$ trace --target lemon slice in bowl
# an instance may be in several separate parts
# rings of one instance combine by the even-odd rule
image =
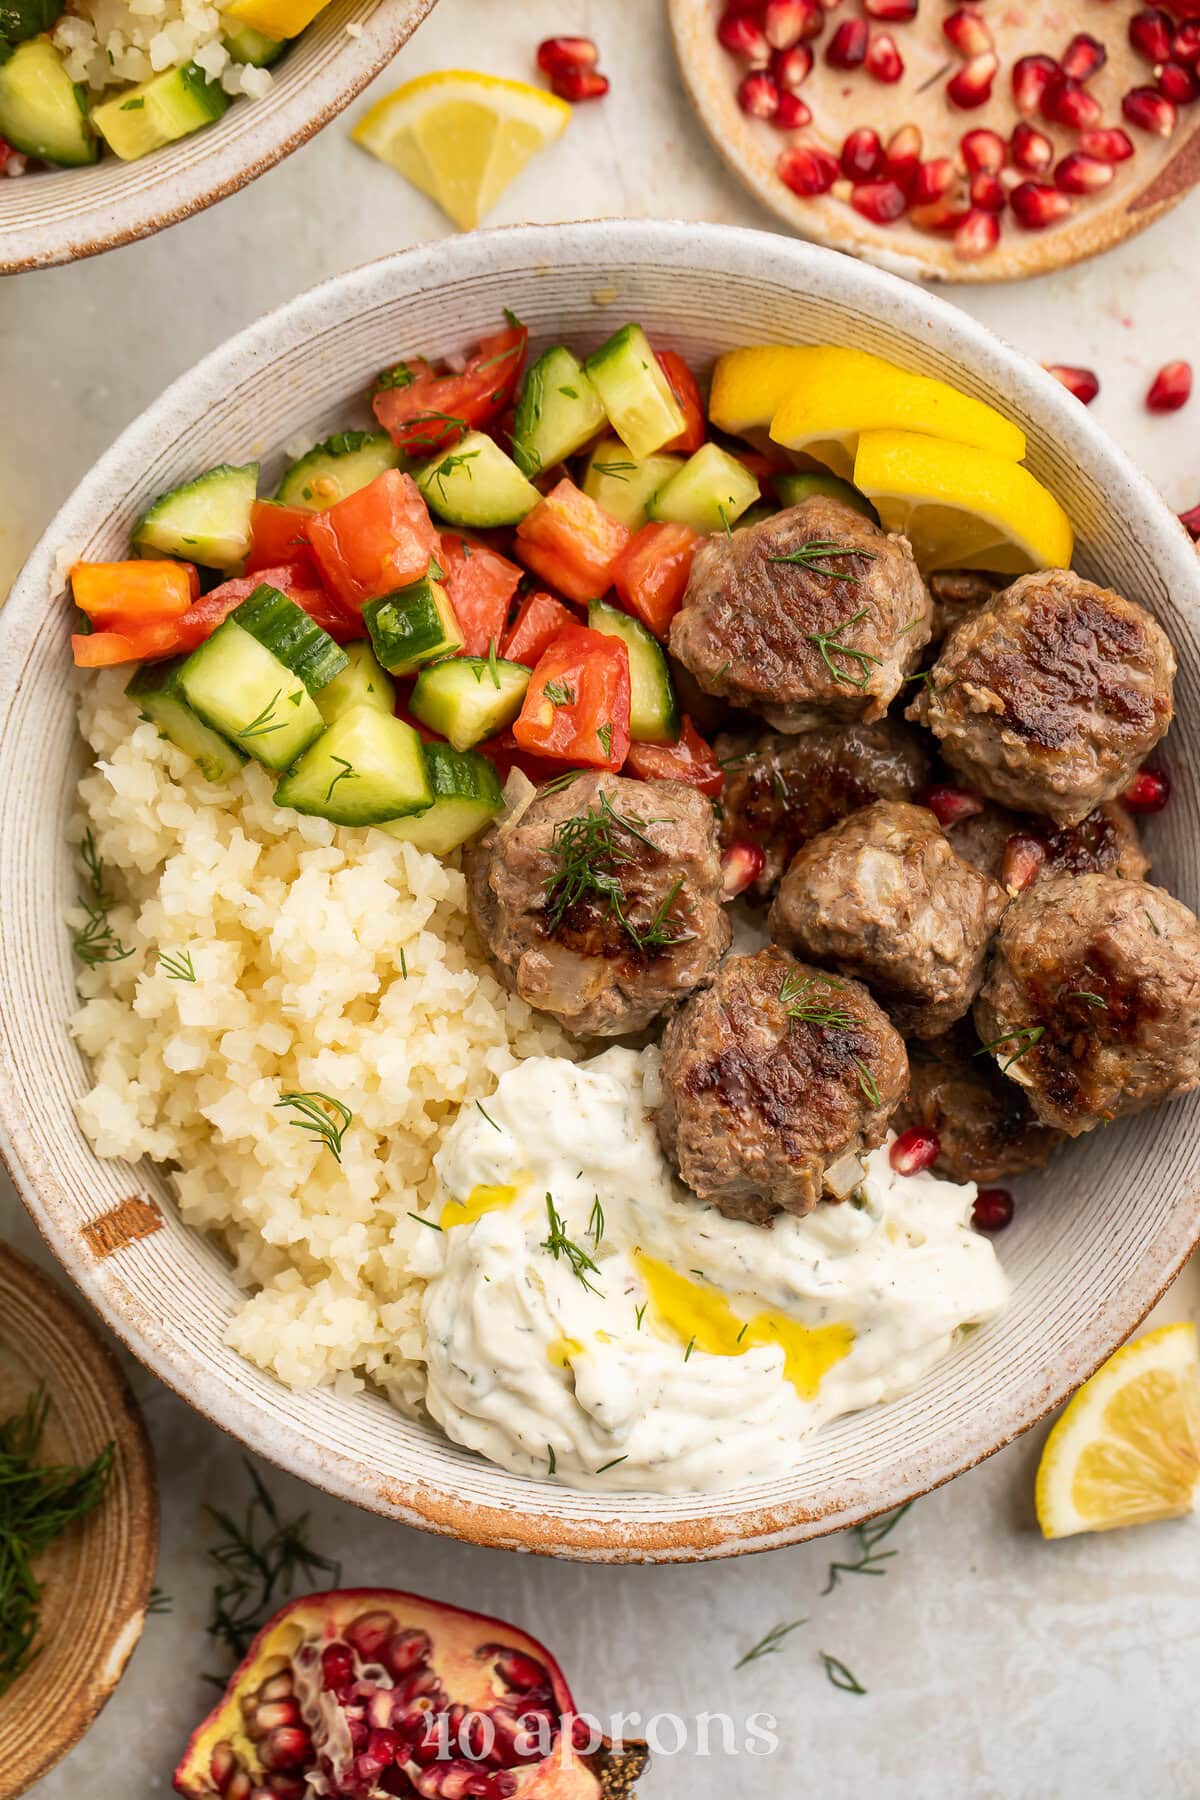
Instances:
[[[1168,1324],[1124,1346],[1076,1393],[1052,1429],[1042,1452],[1036,1480],[1036,1507],[1039,1524],[1047,1539],[1182,1516],[1193,1510],[1200,1495],[1200,1351],[1193,1323]]]
[[[976,447],[1016,463],[1025,455],[1026,441],[1022,430],[988,404],[962,393],[943,381],[908,371],[862,350],[819,346],[789,352],[788,387],[780,393],[770,424],[770,437],[784,447],[814,458],[849,479],[862,432],[903,429]]]
[[[1070,566],[1074,536],[1067,514],[1052,494],[1023,465],[984,449],[908,431],[882,430],[861,433],[853,467],[852,482],[872,501],[885,528],[908,536],[922,572],[956,568],[975,568],[1014,576],[1040,568]]]
[[[396,170],[428,196],[464,231],[475,227],[536,152],[560,136],[571,116],[571,106],[546,91],[524,83],[457,69],[428,74],[413,79],[376,103],[355,126],[352,135],[356,142]]]

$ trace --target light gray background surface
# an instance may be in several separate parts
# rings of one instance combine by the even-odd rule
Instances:
[[[771,1713],[780,1745],[770,1757],[698,1755],[663,1756],[642,1788],[648,1800],[789,1800],[803,1793],[868,1800],[1135,1800],[1179,1800],[1199,1794],[1200,1534],[1190,1522],[1044,1546],[1032,1519],[1032,1485],[1041,1431],[969,1475],[917,1504],[890,1541],[897,1551],[883,1579],[849,1579],[821,1599],[827,1567],[840,1546],[828,1542],[700,1568],[587,1568],[482,1551],[418,1535],[269,1477],[284,1509],[310,1508],[313,1541],[342,1559],[346,1581],[406,1586],[516,1619],[556,1648],[585,1710],[734,1717]],[[346,118],[247,191],[174,231],[93,262],[0,283],[0,595],[59,502],[112,438],[173,377],[242,324],[322,277],[449,228],[434,207],[350,144]],[[535,43],[555,30],[596,35],[613,90],[602,105],[579,109],[565,138],[509,191],[491,222],[658,215],[773,225],[725,171],[683,101],[657,0],[444,0],[375,92],[423,70],[466,65],[529,79]],[[1200,195],[1102,262],[1022,287],[955,291],[951,296],[1038,359],[1094,365],[1105,386],[1094,411],[1180,508],[1200,502],[1200,398],[1173,419],[1151,419],[1140,403],[1152,371],[1170,356],[1200,360]],[[120,1689],[86,1740],[36,1791],[40,1800],[135,1800],[170,1792],[170,1769],[212,1694],[201,1678],[217,1661],[204,1633],[210,1586],[203,1501],[234,1505],[246,1491],[239,1450],[137,1368],[132,1375],[155,1441],[163,1487],[161,1585],[174,1599],[170,1615],[151,1618]],[[14,1194],[0,1175],[0,1233],[48,1263]],[[804,1615],[810,1620],[776,1653],[735,1672],[734,1662],[772,1626]],[[1155,1316],[1182,1317],[1200,1311],[1200,1272],[1193,1263]],[[821,1668],[819,1650],[843,1658],[869,1692],[862,1698],[833,1691]]]

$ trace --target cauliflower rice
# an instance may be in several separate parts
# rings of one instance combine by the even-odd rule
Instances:
[[[409,1215],[435,1192],[432,1155],[463,1100],[490,1092],[499,1076],[530,1055],[576,1055],[562,1030],[504,991],[489,970],[470,929],[461,870],[376,831],[345,829],[274,806],[270,776],[251,761],[231,785],[213,785],[123,697],[128,670],[113,670],[82,686],[81,729],[97,760],[80,782],[76,839],[89,827],[107,874],[113,929],[132,956],[81,970],[74,1036],[92,1064],[94,1086],[78,1104],[78,1119],[100,1156],[167,1163],[183,1219],[225,1243],[237,1284],[248,1292],[225,1333],[232,1347],[297,1390],[328,1383],[349,1394],[371,1379],[408,1412],[418,1409],[425,1385],[419,1280],[410,1272],[410,1252],[425,1228]],[[324,1092],[352,1109],[340,1162],[277,1101],[285,1091]],[[158,958],[187,952],[197,979],[174,979]]]
[[[225,93],[261,98],[272,88],[271,70],[234,62],[222,40],[222,6],[209,0],[69,0],[68,10],[60,17],[51,34],[71,78],[98,93],[109,87],[142,82],[163,71],[194,61],[210,80],[219,81]]]

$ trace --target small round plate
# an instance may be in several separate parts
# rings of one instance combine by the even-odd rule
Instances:
[[[114,1689],[142,1630],[157,1557],[158,1499],[153,1457],[138,1405],[115,1358],[71,1301],[28,1260],[0,1243],[0,1418],[18,1412],[37,1383],[44,1381],[50,1404],[42,1450],[45,1461],[90,1462],[111,1439],[117,1447],[113,1475],[103,1503],[79,1526],[53,1542],[36,1570],[44,1586],[39,1655],[0,1700],[0,1800],[15,1800],[49,1771],[84,1734]]]
[[[1180,108],[1177,129],[1167,140],[1124,123],[1119,100],[1134,85],[1153,85],[1153,70],[1127,43],[1127,20],[1137,8],[1126,3],[1099,8],[1088,0],[1065,0],[1050,7],[1042,0],[1014,0],[986,14],[1001,65],[988,103],[969,112],[952,107],[944,97],[945,82],[963,62],[941,33],[942,10],[925,6],[911,24],[889,25],[869,20],[872,31],[890,31],[905,63],[904,76],[892,86],[878,82],[863,70],[831,71],[824,53],[837,22],[860,14],[858,6],[834,13],[813,49],[814,67],[799,92],[815,116],[806,130],[786,132],[742,112],[735,95],[744,67],[725,50],[715,35],[725,0],[667,0],[675,48],[686,90],[719,153],[734,173],[793,231],[813,241],[855,254],[910,279],[982,283],[1026,278],[1056,270],[1109,249],[1169,211],[1200,179],[1200,102]],[[1008,139],[1019,117],[1012,101],[1010,73],[1015,58],[1040,50],[1058,57],[1075,31],[1091,33],[1106,43],[1108,61],[1087,85],[1101,103],[1104,124],[1125,128],[1137,148],[1101,194],[1078,198],[1073,215],[1040,232],[1023,230],[1005,210],[998,246],[977,260],[961,260],[952,237],[918,231],[903,218],[890,225],[875,225],[834,193],[801,198],[784,185],[774,167],[780,151],[791,142],[813,141],[836,154],[850,130],[867,124],[885,139],[906,123],[921,128],[925,158],[953,156],[961,135],[982,126]],[[1078,133],[1032,120],[1053,139],[1059,157],[1078,146]]]

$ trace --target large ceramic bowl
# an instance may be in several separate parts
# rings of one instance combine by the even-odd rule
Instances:
[[[437,0],[332,0],[276,67],[273,85],[263,100],[236,100],[217,123],[130,164],[106,155],[98,164],[75,170],[52,170],[0,181],[0,275],[63,263],[111,249],[175,224],[245,186],[304,143],[349,104],[400,49]]]
[[[1200,1097],[1120,1124],[1067,1148],[1044,1179],[1025,1184],[1016,1222],[999,1243],[1015,1291],[1007,1312],[970,1338],[904,1400],[840,1420],[799,1447],[794,1472],[716,1495],[591,1495],[511,1476],[401,1417],[379,1397],[290,1392],[221,1344],[236,1292],[218,1247],[181,1225],[160,1171],[96,1160],[71,1111],[89,1076],[65,1025],[73,1000],[69,935],[60,922],[76,881],[63,835],[80,762],[61,570],[72,558],[122,555],[131,524],[149,497],[211,463],[267,456],[304,428],[334,423],[379,368],[403,351],[454,352],[470,345],[511,306],[540,339],[592,346],[630,316],[700,366],[727,347],[767,340],[833,341],[864,347],[949,380],[1006,411],[1028,431],[1031,465],[1067,505],[1078,529],[1078,566],[1152,608],[1179,651],[1178,718],[1169,743],[1177,793],[1153,833],[1158,878],[1193,906],[1200,902],[1200,562],[1166,505],[1062,387],[961,313],[912,286],[837,254],[758,233],[699,225],[599,223],[483,233],[409,251],[326,283],[246,330],[167,391],[120,439],[59,514],[23,572],[0,619],[0,1141],[30,1210],[65,1267],[132,1350],[185,1399],[263,1455],[333,1493],[418,1526],[484,1543],[599,1560],[708,1558],[783,1544],[848,1525],[956,1475],[1025,1430],[1091,1372],[1145,1314],[1200,1236]]]

